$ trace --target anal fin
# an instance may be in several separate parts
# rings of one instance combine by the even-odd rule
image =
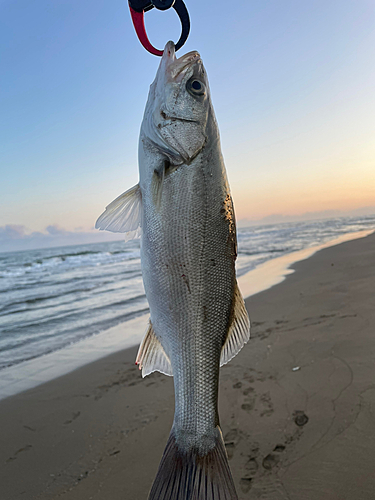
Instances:
[[[172,366],[168,357],[153,329],[151,320],[137,354],[136,363],[142,371],[142,377],[145,377],[155,371],[158,371],[169,376],[173,376]]]
[[[250,339],[250,320],[245,305],[244,300],[238,286],[236,281],[235,292],[234,290],[233,319],[229,329],[228,334],[221,351],[220,366],[221,366],[227,363],[234,357],[235,357],[242,348]]]

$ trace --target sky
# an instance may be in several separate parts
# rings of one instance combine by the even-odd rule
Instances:
[[[277,216],[300,217],[307,213],[352,213],[360,208],[375,213],[375,3],[371,0],[317,0],[313,2],[264,0],[236,2],[185,0],[191,19],[191,31],[188,41],[178,54],[198,49],[208,72],[213,103],[220,128],[222,147],[238,220],[257,221]],[[44,246],[62,237],[73,244],[105,237],[93,232],[95,221],[109,202],[138,181],[137,152],[139,131],[149,87],[155,75],[160,59],[145,51],[135,36],[126,0],[38,0],[0,0],[0,249],[21,248],[23,240]],[[181,31],[174,9],[162,12],[154,9],[145,15],[148,37],[160,49],[170,39],[177,40]]]

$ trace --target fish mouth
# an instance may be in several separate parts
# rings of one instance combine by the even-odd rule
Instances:
[[[165,65],[166,69],[169,73],[172,80],[180,80],[184,75],[190,66],[201,60],[200,55],[197,51],[192,51],[184,55],[179,58],[176,57],[175,51],[175,47],[174,42],[170,41],[166,44],[163,54],[162,59]]]
[[[201,60],[198,51],[191,51],[180,58],[176,60],[171,70],[171,75],[173,79],[176,79],[179,75],[184,74],[189,67],[195,63]]]

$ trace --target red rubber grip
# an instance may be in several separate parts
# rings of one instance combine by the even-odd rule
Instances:
[[[141,43],[146,50],[153,54],[157,56],[163,56],[163,51],[156,49],[150,42],[147,36],[146,31],[144,20],[144,11],[138,13],[129,6],[132,19],[135,29],[137,35]]]

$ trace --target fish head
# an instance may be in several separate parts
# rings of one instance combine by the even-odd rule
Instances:
[[[151,85],[142,126],[143,134],[147,138],[168,157],[172,164],[176,165],[191,162],[207,143],[207,124],[209,112],[211,106],[207,76],[202,61],[198,52],[194,51],[188,53],[179,58],[176,57],[174,42],[168,42],[165,47],[161,61],[154,81]]]

